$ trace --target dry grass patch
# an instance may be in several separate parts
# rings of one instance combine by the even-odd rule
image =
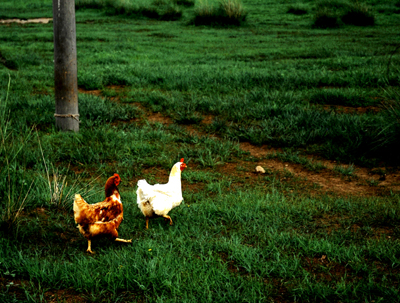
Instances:
[[[217,6],[211,4],[206,0],[199,3],[195,10],[195,15],[191,22],[195,25],[227,26],[231,25],[235,26],[239,26],[245,21],[247,14],[240,0],[221,0]]]

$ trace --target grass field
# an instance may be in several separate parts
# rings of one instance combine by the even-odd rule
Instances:
[[[61,133],[54,127],[53,24],[0,23],[0,302],[400,302],[400,31],[400,2],[369,0],[357,5],[342,0],[312,1],[271,0],[215,1],[166,0],[140,1],[76,0],[76,13],[80,133]],[[120,190],[124,207],[124,220],[119,229],[120,237],[133,240],[133,244],[115,243],[102,239],[93,241],[94,256],[86,254],[87,242],[79,233],[74,222],[72,208],[73,194],[80,193],[91,203],[102,201],[104,183],[114,172],[122,176]],[[145,230],[145,219],[136,205],[136,184],[140,178],[152,183],[166,183],[170,167],[183,156],[188,165],[182,176],[184,202],[170,213],[175,225],[169,226],[161,219],[150,220],[150,229]],[[52,2],[48,0],[3,0],[0,4],[0,19],[52,17]],[[358,13],[364,12],[370,24],[352,22]],[[265,173],[254,172],[258,164],[265,169]],[[228,13],[228,7],[239,14]]]

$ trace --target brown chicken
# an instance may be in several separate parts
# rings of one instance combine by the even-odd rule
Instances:
[[[79,231],[88,241],[88,247],[87,252],[94,253],[91,249],[91,239],[97,236],[104,235],[108,236],[115,240],[120,242],[131,243],[133,240],[126,240],[118,238],[118,232],[117,230],[123,219],[123,207],[117,185],[118,186],[121,180],[119,174],[115,174],[108,179],[105,185],[105,193],[106,197],[104,201],[94,204],[89,204],[82,198],[80,194],[75,194],[75,197],[73,205],[74,217],[75,221],[78,225]]]

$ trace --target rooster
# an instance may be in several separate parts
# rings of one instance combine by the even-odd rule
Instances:
[[[164,218],[170,220],[170,225],[174,224],[171,218],[168,214],[170,210],[180,205],[183,199],[181,185],[181,172],[187,167],[184,162],[184,158],[183,158],[173,166],[170,173],[168,183],[164,184],[158,184],[152,185],[148,184],[146,180],[138,180],[137,197],[137,203],[140,210],[146,218],[146,229],[148,229],[149,218],[154,217],[155,215],[164,217]]]
[[[119,174],[115,174],[108,179],[105,185],[105,197],[106,195],[105,201],[94,204],[89,204],[82,198],[80,194],[75,194],[75,197],[73,205],[74,217],[75,221],[80,232],[88,241],[88,247],[87,252],[94,253],[91,249],[91,239],[100,235],[107,235],[116,241],[128,243],[132,243],[132,240],[126,240],[118,238],[118,232],[117,230],[123,219],[123,208],[119,192],[117,187],[121,180]]]

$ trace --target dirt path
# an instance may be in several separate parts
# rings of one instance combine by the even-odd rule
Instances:
[[[323,191],[333,192],[341,194],[356,195],[364,196],[371,195],[380,195],[385,192],[392,191],[400,191],[400,172],[387,172],[383,174],[379,172],[385,171],[385,168],[371,169],[354,165],[355,170],[353,177],[346,177],[335,171],[338,164],[334,161],[323,159],[317,159],[327,168],[317,172],[311,171],[298,164],[281,161],[277,159],[264,159],[270,154],[277,152],[278,150],[265,145],[260,147],[245,142],[240,144],[242,150],[248,151],[253,156],[261,160],[255,163],[266,169],[286,171],[287,170],[299,177],[319,185]],[[343,164],[339,165],[343,167],[348,167],[349,165]]]
[[[53,20],[52,18],[44,18],[26,19],[20,19],[15,18],[11,19],[0,19],[0,24],[5,24],[16,23],[20,24],[33,23],[41,23],[46,24]]]
[[[318,171],[312,171],[299,164],[282,161],[272,155],[281,152],[279,149],[270,147],[268,145],[258,146],[253,145],[247,142],[240,142],[240,148],[244,151],[248,152],[252,157],[257,158],[255,162],[226,163],[223,167],[217,169],[227,175],[239,175],[250,180],[258,178],[258,174],[254,172],[257,165],[262,166],[265,170],[284,174],[289,172],[295,177],[304,180],[304,182],[317,185],[320,189],[318,191],[322,193],[330,193],[338,195],[369,196],[378,196],[388,194],[391,192],[400,192],[400,172],[396,170],[390,172],[384,168],[376,168],[372,169],[353,165],[354,171],[351,177],[343,175],[334,170],[339,166],[337,162],[312,156],[306,156],[311,160],[315,161],[315,157],[325,168]],[[169,125],[174,123],[171,118],[160,113],[154,113],[145,108],[140,102],[130,103],[143,111],[146,120],[150,123],[160,123],[165,125]],[[205,116],[200,125],[194,126],[191,125],[183,126],[191,135],[206,136],[212,136],[218,138],[215,134],[210,134],[201,130],[202,126],[208,125],[213,121],[213,116]],[[103,97],[100,90],[87,91],[79,88],[79,93],[85,93]],[[247,166],[246,170],[238,172],[238,166]],[[118,91],[123,89],[122,86],[109,87]],[[109,98],[114,102],[119,102],[119,97]],[[349,165],[339,163],[342,168],[348,168]]]

